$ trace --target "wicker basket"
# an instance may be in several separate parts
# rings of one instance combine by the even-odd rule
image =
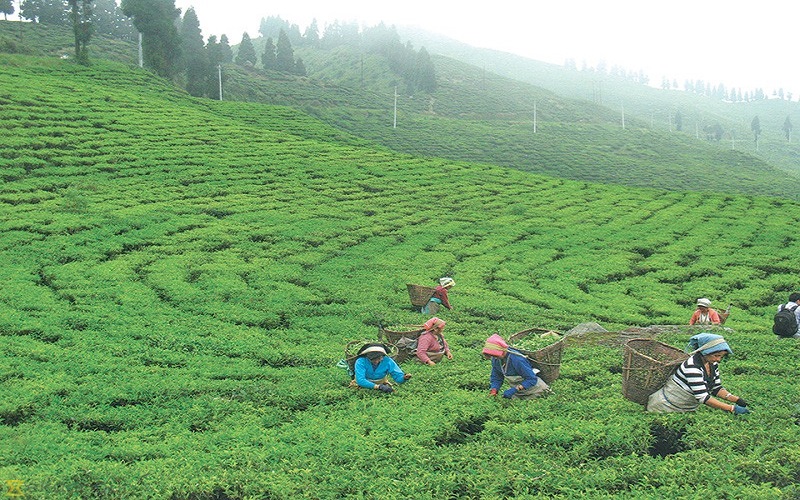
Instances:
[[[421,328],[412,330],[402,331],[387,329],[381,325],[379,325],[378,337],[382,342],[389,343],[397,349],[397,355],[392,357],[399,363],[415,355],[417,342],[420,335],[425,330]]]
[[[407,284],[408,292],[412,306],[421,307],[426,305],[434,293],[435,292],[435,288],[411,284]]]
[[[557,379],[560,373],[560,368],[562,355],[565,343],[563,338],[548,346],[535,351],[531,351],[520,348],[514,346],[514,342],[519,340],[533,333],[541,334],[546,333],[554,333],[560,335],[560,333],[553,330],[538,328],[532,328],[513,334],[509,339],[509,346],[525,355],[530,360],[533,367],[539,370],[538,376],[542,378],[546,384],[550,384]]]
[[[637,338],[627,341],[624,345],[623,385],[623,394],[625,398],[642,405],[646,405],[651,394],[661,388],[675,370],[689,356],[686,352],[655,340],[643,338]]]
[[[354,372],[354,365],[357,358],[357,354],[361,347],[367,344],[378,343],[373,339],[371,340],[357,340],[348,342],[345,347],[344,352],[346,361],[350,372]],[[398,348],[392,343],[381,341],[388,349],[386,354],[394,359],[398,354]]]

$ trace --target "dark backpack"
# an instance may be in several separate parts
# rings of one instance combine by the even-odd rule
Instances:
[[[781,337],[791,337],[798,332],[797,320],[795,314],[795,309],[799,306],[797,305],[791,308],[787,308],[786,305],[782,305],[778,313],[774,315],[773,333]]]

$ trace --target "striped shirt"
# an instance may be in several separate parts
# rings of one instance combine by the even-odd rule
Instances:
[[[712,395],[716,395],[722,387],[718,367],[718,363],[710,363],[710,370],[711,374],[707,375],[703,367],[703,359],[702,354],[698,352],[694,355],[682,363],[672,377],[679,386],[691,394],[701,403],[705,403]]]

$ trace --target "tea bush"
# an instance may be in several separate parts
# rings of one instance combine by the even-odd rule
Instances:
[[[413,157],[365,145],[293,109],[194,100],[147,74],[108,63],[100,70],[17,55],[0,55],[4,105],[0,109],[0,159],[35,158],[36,169],[11,165],[0,188],[0,334],[0,479],[21,481],[27,498],[307,498],[684,497],[686,493],[737,498],[797,497],[800,411],[797,390],[797,342],[777,339],[768,331],[774,307],[795,290],[796,202],[787,199],[641,189],[566,181],[494,166]],[[687,323],[699,295],[733,307],[725,332],[735,354],[721,365],[725,385],[751,402],[752,414],[739,418],[706,408],[689,415],[652,415],[622,397],[620,331],[633,326]],[[454,357],[432,368],[407,361],[402,367],[414,376],[391,395],[347,388],[348,372],[336,366],[349,340],[377,339],[378,325],[417,325],[426,319],[409,304],[405,283],[431,284],[442,275],[454,276],[453,310],[441,310]],[[570,337],[552,394],[531,403],[488,397],[489,364],[479,354],[486,336],[542,327],[564,331],[593,320],[612,332]],[[661,340],[682,348],[693,330],[686,328],[663,333]]]

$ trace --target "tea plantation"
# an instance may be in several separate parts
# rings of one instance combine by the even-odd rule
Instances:
[[[546,498],[800,498],[800,370],[797,340],[778,340],[769,330],[774,307],[797,289],[799,203],[789,198],[650,189],[565,180],[502,167],[399,154],[337,130],[294,108],[195,99],[147,73],[101,60],[86,68],[56,59],[0,54],[0,389],[0,481],[31,499]],[[685,415],[654,415],[622,397],[620,331],[633,326],[688,323],[696,298],[703,295],[720,308],[734,304],[724,333],[735,353],[721,367],[724,385],[748,400],[753,413],[740,417],[707,408]],[[405,283],[431,284],[443,275],[454,276],[453,310],[442,313],[454,359],[433,367],[404,362],[413,378],[392,394],[349,389],[347,372],[336,366],[348,341],[377,338],[378,325],[419,325],[425,318],[410,307]],[[489,365],[479,355],[484,339],[496,331],[505,336],[535,326],[565,331],[583,322],[597,322],[612,333],[569,337],[552,395],[528,402],[488,398]],[[677,328],[658,339],[682,349],[691,331]]]

